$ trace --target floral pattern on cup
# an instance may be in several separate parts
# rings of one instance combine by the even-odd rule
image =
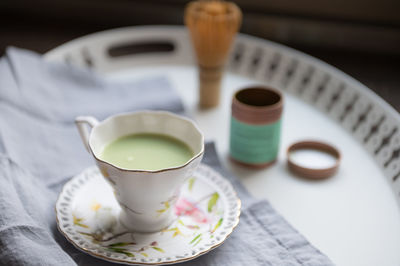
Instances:
[[[204,136],[193,121],[185,117],[170,112],[145,110],[135,112],[118,114],[110,117],[100,122],[94,117],[86,116],[77,117],[75,121],[79,133],[86,148],[95,161],[105,179],[114,189],[116,199],[120,203],[121,211],[119,219],[124,225],[132,231],[143,232],[157,232],[170,224],[172,215],[173,196],[177,197],[178,193],[170,193],[178,189],[182,184],[196,169],[200,163],[204,152]],[[192,153],[190,158],[184,164],[154,170],[142,169],[127,169],[114,164],[104,159],[102,155],[105,145],[121,137],[139,133],[152,133],[170,136],[183,142],[189,147]],[[161,201],[162,207],[158,206]]]

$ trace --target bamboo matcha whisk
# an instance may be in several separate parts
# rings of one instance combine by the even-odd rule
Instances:
[[[211,1],[195,1],[188,4],[185,10],[185,23],[189,29],[193,45],[196,53],[199,70],[199,74],[200,86],[199,90],[200,94],[200,107],[213,107],[218,105],[220,96],[220,86],[224,70],[224,66],[233,40],[241,24],[242,14],[239,8],[236,4],[230,2],[218,1],[213,0]]]

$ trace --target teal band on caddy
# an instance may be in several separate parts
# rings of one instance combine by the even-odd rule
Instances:
[[[231,117],[230,138],[230,156],[234,159],[241,162],[251,164],[261,164],[270,162],[275,160],[278,154],[279,148],[281,124],[281,119],[269,124],[259,125],[245,123],[240,121],[233,117]]]

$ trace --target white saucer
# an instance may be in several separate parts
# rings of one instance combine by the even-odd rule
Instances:
[[[104,180],[97,167],[88,168],[65,184],[56,204],[56,218],[59,231],[76,247],[91,255],[108,261],[126,264],[144,264],[149,265],[170,264],[190,260],[206,253],[222,244],[238,224],[241,204],[231,184],[223,177],[206,165],[200,165],[193,177],[188,179],[181,189],[181,195],[175,207],[176,219],[169,227],[159,232],[148,234],[127,232],[118,220],[120,208],[114,197],[112,188]]]

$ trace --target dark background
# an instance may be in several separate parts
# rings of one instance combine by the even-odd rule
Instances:
[[[332,1],[318,0],[237,0],[235,2],[241,7],[244,15],[241,32],[276,41],[310,54],[335,66],[357,79],[375,91],[400,112],[400,0],[336,0]],[[124,26],[169,24],[182,25],[184,5],[189,1],[181,0],[54,0],[0,0],[0,54],[4,53],[5,47],[12,45],[37,51],[43,53],[65,42],[89,33]]]

